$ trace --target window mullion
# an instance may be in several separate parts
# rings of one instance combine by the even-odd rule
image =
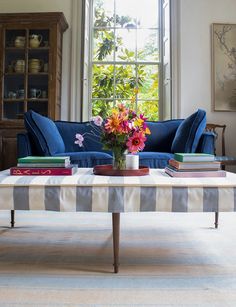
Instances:
[[[137,65],[135,64],[140,65],[160,65],[160,62],[148,61],[129,61],[131,62],[125,61],[94,61],[91,63],[95,64],[99,64],[97,65],[101,64],[110,65],[114,64],[119,65]]]
[[[113,72],[113,107],[115,107],[116,88],[116,53],[115,55],[116,49],[116,1],[114,0],[114,44],[113,59],[113,63],[114,67]]]
[[[138,107],[138,101],[137,103],[138,95],[137,91],[138,87],[138,63],[137,65],[138,58],[137,51],[138,53],[137,42],[137,35],[138,31],[137,26],[137,20],[136,18],[136,22],[135,37],[135,63],[136,61],[135,68],[135,77],[136,81],[135,98],[135,108],[137,113]]]

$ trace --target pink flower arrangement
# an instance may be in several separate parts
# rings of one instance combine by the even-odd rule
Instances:
[[[113,109],[111,114],[106,120],[103,128],[102,139],[103,144],[105,149],[113,150],[117,147],[123,148],[123,150],[127,150],[131,153],[136,153],[143,150],[145,145],[146,138],[145,134],[150,134],[150,131],[146,123],[147,118],[145,118],[142,114],[138,115],[133,110],[126,108],[123,104],[119,104],[117,109]]]
[[[111,115],[104,120],[99,116],[93,117],[92,121],[94,129],[101,135],[101,141],[103,145],[103,149],[112,151],[117,160],[127,151],[134,154],[144,149],[147,134],[150,134],[150,131],[146,123],[147,118],[144,117],[143,114],[137,115],[133,110],[126,108],[123,104],[119,104],[117,109],[113,109]],[[84,136],[86,135],[76,134],[76,139],[75,143],[79,145],[79,146],[83,146]],[[97,133],[92,132],[93,136]],[[99,128],[100,126],[100,130],[95,128]]]

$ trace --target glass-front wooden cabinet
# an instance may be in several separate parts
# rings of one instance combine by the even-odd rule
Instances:
[[[8,168],[16,163],[16,134],[24,130],[23,119],[23,114],[30,109],[55,120],[60,118],[61,88],[62,37],[63,33],[68,26],[63,13],[30,13],[0,14],[0,116],[0,169]]]

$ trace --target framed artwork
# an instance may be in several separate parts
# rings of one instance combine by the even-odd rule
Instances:
[[[212,25],[212,70],[213,74],[212,78],[213,82],[213,91],[212,95],[213,99],[213,107],[215,111],[236,111],[236,24],[222,24],[216,23]]]

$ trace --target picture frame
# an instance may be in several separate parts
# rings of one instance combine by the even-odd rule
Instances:
[[[236,24],[213,23],[212,26],[212,99],[213,111],[236,111]]]

